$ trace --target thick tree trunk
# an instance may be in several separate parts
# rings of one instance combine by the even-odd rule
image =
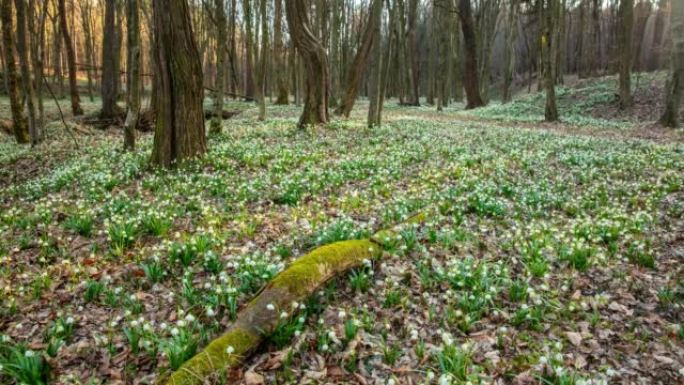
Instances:
[[[557,14],[556,5],[557,0],[542,0],[541,4],[543,15],[543,25],[541,39],[543,70],[544,74],[543,79],[546,103],[545,104],[545,120],[548,122],[555,122],[559,120],[559,116],[556,103],[555,86],[555,45],[559,43],[556,41],[554,30],[556,23],[555,19]]]
[[[14,58],[13,23],[12,4],[13,0],[2,0],[1,7],[2,28],[3,42],[3,50],[5,65],[5,74],[8,92],[10,100],[11,113],[13,122],[13,131],[17,142],[22,144],[29,143],[30,139],[27,121],[23,113],[23,107],[20,97],[17,83],[18,79],[15,60]]]
[[[671,20],[670,24],[671,28],[672,46],[671,53],[671,73],[666,88],[666,97],[665,110],[660,120],[661,124],[667,127],[675,128],[679,126],[680,120],[680,110],[682,95],[684,92],[684,2],[674,0],[671,5]]]
[[[480,89],[478,73],[477,54],[478,56],[477,43],[470,0],[459,0],[459,16],[461,20],[461,25],[463,34],[465,50],[465,66],[463,76],[463,82],[466,93],[467,102],[466,109],[472,109],[484,106],[484,102],[480,94]]]
[[[634,19],[633,14],[634,4],[634,0],[620,0],[620,34],[619,39],[620,58],[619,85],[620,107],[624,109],[630,108],[632,104],[631,87],[632,50],[632,34]]]
[[[371,49],[376,42],[380,40],[379,35],[376,35],[381,19],[383,0],[373,0],[366,25],[362,43],[355,56],[354,61],[348,72],[347,79],[347,86],[345,94],[339,106],[335,111],[335,115],[340,115],[348,117],[353,108],[361,81],[368,65]]]
[[[77,81],[76,55],[72,40],[71,39],[68,28],[66,11],[65,0],[58,0],[59,11],[58,9],[61,29],[61,33],[65,46],[67,57],[67,62],[69,74],[69,81],[71,102],[72,112],[75,117],[83,114],[83,111],[80,105],[80,100]]]
[[[36,101],[30,68],[29,49],[27,23],[27,10],[25,0],[15,0],[17,24],[17,51],[19,55],[20,63],[22,84],[28,112],[28,128],[32,145],[38,144],[41,136],[36,116]]]
[[[282,0],[275,0],[274,31],[274,56],[277,87],[277,96],[275,104],[280,105],[286,105],[289,103],[288,76],[287,67],[285,59],[286,55],[286,51],[284,47],[282,34],[283,30],[282,23],[282,16],[283,12],[282,5]],[[333,44],[333,51],[335,48]]]
[[[170,167],[181,161],[204,155],[206,151],[206,143],[203,106],[203,76],[199,53],[193,34],[189,8],[186,0],[153,0],[154,30],[156,51],[154,59],[155,67],[154,87],[157,93],[155,110],[156,114],[155,135],[151,162],[159,166]]]
[[[141,52],[139,9],[139,0],[127,0],[127,31],[128,35],[127,42],[127,60],[128,64],[127,79],[127,113],[124,125],[124,148],[132,151],[135,147],[135,130],[138,124],[141,105]]]
[[[222,122],[221,113],[223,109],[225,84],[226,56],[227,48],[227,23],[225,9],[225,4],[224,0],[214,0],[214,7],[217,32],[216,63],[216,71],[215,92],[213,96],[214,109],[215,116],[211,119],[210,128],[210,132],[215,133],[220,133],[222,129]]]
[[[292,39],[304,62],[306,73],[306,81],[304,99],[304,109],[300,118],[298,126],[302,128],[312,125],[327,123],[329,118],[328,105],[329,85],[327,55],[322,45],[311,32],[308,16],[308,6],[305,0],[286,0],[286,10],[290,33]]]
[[[120,111],[117,105],[118,87],[118,67],[117,63],[119,54],[117,47],[116,15],[117,7],[116,0],[105,0],[105,10],[102,49],[102,79],[101,86],[102,108],[99,118],[108,120],[114,119],[120,115]]]

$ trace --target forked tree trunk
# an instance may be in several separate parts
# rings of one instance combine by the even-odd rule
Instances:
[[[29,49],[27,23],[27,10],[25,0],[15,0],[17,24],[17,51],[19,55],[21,72],[22,86],[28,112],[28,127],[31,143],[34,145],[38,143],[41,136],[36,116],[36,100],[30,68]]]
[[[634,0],[620,0],[620,27],[619,25],[620,33],[619,39],[620,45],[620,60],[619,85],[620,107],[624,109],[630,108],[632,104],[631,87],[632,50],[632,34],[634,19],[633,14],[634,4]]]
[[[287,67],[285,59],[286,53],[283,42],[282,29],[282,16],[283,12],[282,5],[282,0],[275,0],[274,31],[274,57],[276,77],[277,87],[277,96],[275,104],[280,105],[287,105],[289,101],[288,79],[287,74]]]
[[[308,3],[304,0],[286,0],[286,11],[291,37],[303,60],[306,72],[306,81],[304,93],[304,108],[298,124],[300,128],[312,125],[327,123],[329,118],[328,105],[329,85],[327,55],[319,40],[312,34],[308,16]]]
[[[458,7],[464,41],[465,51],[465,58],[463,78],[463,83],[466,93],[467,102],[466,109],[473,109],[483,106],[484,102],[480,94],[480,90],[477,59],[478,54],[476,36],[470,0],[459,0],[459,7]]]
[[[66,11],[65,0],[59,0],[58,3],[59,8],[58,10],[61,30],[61,34],[63,39],[66,51],[69,76],[70,95],[71,101],[72,112],[74,116],[78,116],[84,114],[80,104],[80,100],[77,81],[77,77],[76,56],[74,47],[69,32],[68,28]]]
[[[153,0],[155,51],[154,63],[155,67],[154,86],[157,92],[155,109],[156,115],[155,134],[151,162],[159,166],[170,167],[181,161],[201,156],[206,152],[206,143],[203,106],[203,76],[199,53],[193,34],[189,8],[186,0]]]
[[[680,122],[680,110],[682,95],[684,92],[684,2],[675,0],[671,4],[671,20],[670,24],[671,28],[672,45],[671,72],[666,88],[666,98],[665,109],[660,121],[664,126],[674,128],[678,127]]]
[[[23,113],[23,105],[22,105],[17,84],[18,80],[16,66],[14,59],[13,23],[12,0],[2,0],[1,7],[2,28],[3,42],[3,50],[5,65],[5,73],[7,88],[10,100],[11,113],[13,122],[13,131],[17,142],[22,144],[29,143],[30,139],[28,128],[27,121]]]
[[[127,14],[127,59],[128,65],[127,78],[127,113],[124,125],[124,148],[132,151],[135,147],[135,130],[138,124],[141,105],[141,67],[142,63],[141,56],[140,26],[139,13],[139,0],[127,0],[126,6]]]
[[[348,117],[353,108],[361,81],[368,65],[371,49],[376,41],[380,40],[377,27],[380,23],[383,0],[373,0],[369,14],[362,43],[355,56],[354,61],[348,72],[347,79],[347,86],[345,94],[339,106],[335,111],[335,115],[340,115]]]
[[[548,122],[555,122],[559,120],[559,116],[556,103],[555,86],[555,45],[559,43],[555,40],[555,18],[557,14],[556,5],[557,0],[542,0],[540,7],[542,7],[543,19],[542,35],[540,36],[542,51],[543,73],[543,81],[546,101],[545,106],[545,120]]]
[[[117,7],[116,0],[105,0],[105,8],[104,25],[102,47],[102,79],[101,86],[102,108],[100,115],[100,119],[113,119],[118,116],[119,110],[117,105],[118,85],[118,67],[117,63],[118,59],[116,21],[116,13]]]
[[[210,132],[215,133],[220,133],[222,129],[222,119],[221,114],[223,109],[225,82],[226,59],[227,45],[227,24],[224,0],[214,0],[214,4],[216,19],[217,37],[216,58],[216,78],[214,100],[214,116],[211,120],[210,127]]]

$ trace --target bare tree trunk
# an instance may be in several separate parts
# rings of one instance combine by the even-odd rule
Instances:
[[[156,104],[155,108],[156,120],[155,134],[151,162],[162,167],[173,167],[176,163],[203,155],[206,151],[206,143],[203,106],[203,76],[199,52],[193,34],[188,4],[186,0],[153,0],[154,30],[156,51],[154,59],[155,67],[154,86],[157,90]]]
[[[13,27],[12,0],[2,0],[1,9],[3,44],[4,57],[6,70],[7,85],[13,123],[13,131],[17,142],[21,144],[29,143],[30,139],[27,121],[23,113],[23,109],[17,85],[18,79],[14,54]]]
[[[680,120],[680,110],[682,95],[684,92],[684,2],[680,1],[673,1],[671,4],[671,20],[670,24],[671,28],[672,46],[671,53],[671,73],[666,88],[666,97],[665,110],[660,120],[661,124],[667,127],[675,128],[679,126]]]
[[[370,23],[367,26],[372,27],[371,34],[376,37],[376,42],[371,44],[372,50],[372,63],[370,68],[369,85],[369,97],[370,101],[369,106],[367,121],[368,128],[372,128],[380,125],[379,113],[380,109],[381,99],[382,75],[384,59],[382,53],[382,47],[381,24],[379,21]],[[373,9],[372,13],[380,13],[382,9],[382,2],[376,0],[373,7],[378,7],[378,2],[380,10]]]
[[[274,55],[277,86],[277,98],[274,104],[281,105],[287,105],[289,101],[288,78],[287,66],[285,61],[286,53],[283,42],[282,29],[282,16],[283,12],[282,5],[282,0],[275,0],[274,31]],[[333,44],[333,50],[336,48]]]
[[[327,55],[319,40],[312,34],[308,16],[308,7],[305,0],[286,0],[286,10],[290,33],[292,39],[300,54],[306,69],[306,87],[304,97],[304,109],[300,118],[298,126],[303,128],[309,125],[323,124],[328,122],[329,117],[328,106],[329,85]]]
[[[38,133],[40,137],[39,140],[43,140],[44,132],[43,128],[44,122],[43,89],[43,74],[45,51],[45,35],[48,6],[48,2],[44,1],[42,6],[37,5],[35,0],[29,0],[29,11],[28,22],[29,30],[31,35],[30,48],[33,67],[33,85],[36,95],[38,115],[36,119],[37,125],[40,129]]]
[[[472,109],[484,106],[484,102],[480,94],[480,89],[478,73],[477,54],[477,44],[475,31],[470,0],[459,0],[459,16],[461,20],[461,25],[464,39],[465,51],[465,68],[463,76],[463,80],[467,101],[466,109]]]
[[[631,87],[632,50],[632,33],[634,20],[633,13],[634,5],[632,0],[620,0],[620,42],[620,60],[619,83],[620,107],[624,109],[630,108],[632,104]]]
[[[448,64],[448,57],[450,52],[449,37],[449,15],[450,9],[445,7],[435,7],[433,12],[437,35],[436,38],[437,52],[437,70],[436,74],[437,80],[435,85],[437,93],[437,110],[442,111],[448,104],[447,100],[448,75],[449,71]]]
[[[21,81],[25,96],[28,113],[28,129],[32,144],[34,145],[38,143],[40,139],[40,128],[38,125],[36,115],[36,99],[31,75],[29,53],[27,22],[27,10],[25,0],[15,0],[17,24],[17,51],[19,55],[21,74]]]
[[[510,2],[508,13],[508,17],[504,58],[504,68],[503,91],[502,102],[507,103],[511,101],[512,97],[511,88],[515,67],[515,44],[517,36],[517,24],[518,4],[518,0],[509,0]]]
[[[542,49],[541,53],[542,57],[544,77],[544,88],[546,96],[545,113],[545,120],[548,122],[557,122],[559,118],[556,102],[555,87],[555,45],[559,43],[555,39],[554,29],[556,25],[555,20],[557,14],[556,5],[557,0],[542,0],[541,4],[543,15],[543,21],[542,35],[540,36]]]
[[[127,61],[128,65],[127,72],[127,113],[124,125],[124,148],[132,151],[135,147],[135,130],[138,124],[139,116],[141,105],[141,50],[140,31],[139,8],[138,0],[126,0],[127,20]]]
[[[117,63],[119,54],[117,47],[116,13],[117,7],[117,0],[105,0],[105,8],[104,25],[102,47],[102,80],[101,85],[102,107],[100,118],[107,120],[115,119],[121,112],[117,106],[118,88],[118,67]]]
[[[245,36],[246,56],[245,77],[246,75],[245,84],[245,93],[246,99],[250,101],[254,100],[254,90],[255,86],[254,77],[254,46],[253,42],[254,36],[253,32],[252,9],[251,0],[243,0],[243,7],[245,23]]]
[[[267,11],[266,0],[261,0],[260,4],[261,24],[261,51],[258,74],[257,88],[257,92],[259,104],[259,114],[258,118],[260,121],[264,121],[266,117],[266,103],[265,99],[267,63],[268,63],[267,54],[268,50],[269,38],[267,19]]]
[[[88,85],[88,93],[91,103],[94,99],[93,88],[93,70],[94,64],[92,60],[93,56],[92,32],[90,28],[90,21],[92,9],[91,2],[80,2],[81,18],[84,36],[85,50],[85,61]]]
[[[220,133],[222,129],[222,115],[224,100],[225,77],[227,42],[227,23],[225,9],[225,4],[224,0],[214,0],[214,8],[217,32],[216,63],[216,76],[214,100],[214,113],[210,125],[210,133]]]
[[[61,29],[61,34],[65,45],[69,75],[69,81],[71,102],[72,112],[75,117],[83,114],[83,111],[80,105],[80,99],[78,89],[77,78],[76,55],[74,47],[68,29],[65,0],[58,0],[59,11],[58,9]]]
[[[408,0],[408,18],[407,39],[407,43],[410,48],[409,51],[413,54],[409,55],[409,60],[411,65],[410,78],[410,83],[411,97],[408,101],[408,105],[419,106],[420,104],[420,59],[418,51],[419,45],[417,36],[418,6],[419,0]]]
[[[379,36],[375,34],[381,21],[382,7],[383,0],[373,0],[367,23],[362,43],[357,52],[353,63],[349,70],[347,77],[347,86],[345,95],[339,106],[335,111],[335,115],[341,115],[348,117],[354,105],[358,93],[358,89],[368,64],[371,49],[376,42],[380,40]]]

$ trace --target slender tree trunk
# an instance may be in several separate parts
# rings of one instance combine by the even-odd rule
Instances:
[[[154,86],[157,90],[156,104],[155,108],[156,116],[155,134],[151,162],[159,166],[170,167],[179,162],[203,155],[206,151],[206,143],[203,106],[203,76],[199,52],[193,34],[189,8],[186,0],[153,0],[155,46],[156,50],[154,59],[155,67]]]
[[[66,13],[65,0],[58,0],[59,10],[58,10],[61,28],[61,33],[66,51],[68,69],[69,73],[69,81],[72,112],[75,117],[83,114],[83,111],[80,105],[80,100],[77,81],[76,55],[72,40],[69,33]]]
[[[261,0],[260,4],[261,24],[261,51],[258,74],[257,90],[259,105],[259,114],[258,119],[263,122],[266,118],[266,103],[265,99],[267,66],[268,60],[267,56],[268,50],[269,38],[267,18],[267,7],[266,0]]]
[[[246,52],[245,56],[246,60],[245,73],[246,78],[245,81],[245,95],[247,100],[250,101],[254,100],[254,90],[255,86],[254,75],[254,46],[253,41],[254,39],[252,13],[252,0],[243,0],[243,7],[245,22],[245,42]]]
[[[116,22],[117,0],[105,0],[105,10],[102,46],[102,79],[101,86],[102,108],[99,118],[107,120],[115,119],[120,113],[117,103],[118,89],[118,67],[117,63],[118,59]]]
[[[632,104],[631,87],[632,50],[632,32],[634,20],[633,13],[634,5],[632,0],[620,0],[620,48],[620,61],[619,82],[620,108],[625,109],[630,108]]]
[[[435,25],[437,28],[437,68],[438,70],[436,74],[437,81],[435,85],[437,93],[437,110],[440,111],[448,104],[447,99],[448,75],[449,71],[448,64],[448,59],[450,51],[449,38],[450,31],[449,28],[449,15],[450,9],[445,7],[435,7],[434,18]]]
[[[381,100],[382,74],[384,60],[382,53],[381,22],[376,22],[368,23],[368,26],[373,28],[370,32],[375,37],[375,44],[371,44],[372,50],[372,62],[370,70],[369,83],[369,97],[370,101],[369,106],[367,121],[368,128],[372,128],[380,125],[379,115]],[[380,13],[382,9],[382,2],[375,0],[372,13]],[[375,10],[379,2],[380,11]]]
[[[303,60],[306,71],[306,85],[304,97],[304,109],[300,118],[298,126],[302,128],[311,125],[327,123],[329,118],[328,105],[328,88],[329,84],[328,77],[328,66],[326,53],[320,42],[311,32],[308,16],[308,7],[305,0],[286,0],[286,10],[290,33],[292,39]]]
[[[285,61],[286,53],[283,42],[282,29],[282,16],[283,12],[282,5],[282,0],[275,0],[274,31],[274,55],[277,89],[277,96],[275,104],[280,105],[286,105],[289,103],[288,76],[287,66]],[[333,44],[333,50],[336,48]]]
[[[675,0],[671,4],[670,24],[672,41],[671,58],[671,69],[670,78],[667,83],[665,109],[660,121],[664,126],[675,128],[679,126],[680,120],[680,109],[682,98],[684,91],[684,2]]]
[[[20,97],[18,87],[18,78],[14,56],[13,25],[12,0],[2,0],[1,7],[2,28],[3,40],[3,46],[7,83],[8,92],[10,100],[11,113],[13,122],[13,131],[17,142],[21,144],[29,143],[30,139],[28,126],[26,118],[23,113],[23,107]]]
[[[591,62],[591,76],[598,76],[599,70],[600,65],[601,67],[601,39],[600,16],[600,12],[601,4],[602,0],[593,0],[592,13],[592,41],[591,45],[592,49],[590,52]]]
[[[82,27],[84,35],[85,51],[85,61],[88,85],[88,93],[90,101],[94,101],[93,84],[93,70],[94,64],[92,60],[93,56],[92,33],[90,26],[90,15],[92,11],[90,2],[81,2],[80,4]]]
[[[557,11],[555,7],[558,0],[542,0],[543,24],[541,39],[543,69],[544,75],[544,88],[546,96],[545,113],[545,120],[548,122],[557,122],[559,118],[556,102],[555,87],[555,45],[559,43],[555,39],[554,29],[556,25],[556,19]]]
[[[43,85],[45,49],[45,40],[47,13],[49,4],[45,0],[41,6],[36,5],[36,0],[29,0],[29,10],[34,13],[30,14],[28,19],[30,32],[32,36],[31,43],[31,54],[33,62],[33,71],[34,77],[33,82],[36,95],[38,113],[37,122],[37,126],[40,127],[39,134],[42,141],[44,134],[43,126],[44,124]],[[33,21],[35,15],[37,21]]]
[[[214,115],[212,118],[210,126],[210,132],[215,133],[220,133],[222,129],[222,115],[224,100],[225,76],[227,44],[227,23],[225,9],[225,4],[224,0],[214,0],[215,16],[217,32],[216,63],[216,75],[214,99]]]
[[[132,151],[135,147],[135,130],[137,127],[141,105],[141,50],[140,31],[139,8],[138,0],[126,0],[127,20],[127,61],[128,65],[127,74],[127,113],[124,125],[124,148]]]
[[[517,36],[517,16],[518,0],[509,0],[510,2],[508,13],[508,18],[505,49],[504,56],[504,68],[503,91],[502,102],[507,103],[511,101],[512,97],[511,89],[515,68],[515,44]]]
[[[480,94],[480,88],[478,74],[477,53],[477,43],[474,25],[470,0],[459,0],[459,16],[461,20],[461,25],[464,39],[465,51],[465,70],[463,76],[463,80],[467,101],[466,109],[472,109],[484,106],[484,102]]]
[[[420,106],[420,63],[419,46],[417,34],[418,10],[418,6],[419,0],[408,0],[408,18],[407,39],[407,43],[410,48],[409,50],[411,53],[408,59],[410,62],[411,67],[410,76],[410,85],[411,97],[408,102],[409,105],[416,106]]]
[[[353,63],[347,76],[347,86],[345,95],[339,106],[335,111],[335,115],[341,115],[348,117],[354,105],[360,84],[368,64],[371,49],[375,43],[379,40],[379,36],[375,34],[377,30],[381,20],[383,0],[373,0],[367,23],[362,43],[357,52]]]
[[[34,145],[38,143],[40,139],[40,128],[38,125],[36,115],[36,99],[31,75],[29,53],[29,49],[27,23],[27,10],[25,0],[15,0],[17,25],[17,51],[19,55],[20,63],[22,89],[23,87],[28,113],[28,129],[32,144]]]

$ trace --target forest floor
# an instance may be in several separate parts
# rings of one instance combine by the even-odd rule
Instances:
[[[659,74],[643,76],[634,114],[623,120],[614,115],[614,78],[576,81],[559,91],[563,124],[541,124],[543,96],[520,94],[514,103],[465,112],[459,104],[438,112],[432,107],[407,108],[388,101],[382,129],[365,130],[366,103],[359,101],[351,120],[335,120],[326,127],[306,132],[294,130],[299,106],[269,106],[267,122],[257,122],[255,106],[232,101],[227,107],[245,111],[224,123],[224,134],[210,137],[208,156],[174,171],[152,171],[147,168],[152,136],[144,134],[135,153],[123,153],[119,129],[95,130],[66,117],[74,137],[65,134],[60,120],[50,123],[49,142],[33,150],[15,145],[10,137],[0,138],[0,383],[36,383],[48,375],[52,384],[149,384],[176,368],[226,328],[242,306],[274,275],[313,247],[340,240],[360,238],[397,223],[418,210],[429,210],[427,223],[404,226],[397,239],[384,239],[384,257],[333,282],[305,303],[281,310],[282,322],[256,354],[226,376],[225,383],[249,384],[324,383],[395,384],[676,384],[684,379],[684,134],[652,126],[658,112],[644,102],[661,81]],[[0,117],[8,118],[6,101],[0,100]]]

